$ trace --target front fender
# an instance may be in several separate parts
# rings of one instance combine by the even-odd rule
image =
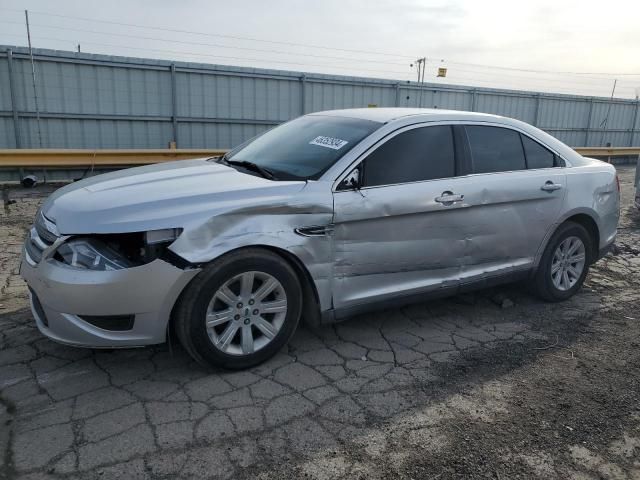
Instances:
[[[318,293],[321,310],[325,310],[331,307],[331,289],[333,257],[332,252],[332,238],[329,233],[310,236],[297,234],[295,230],[300,227],[330,225],[333,218],[333,206],[332,197],[329,190],[328,195],[317,195],[312,199],[308,198],[298,203],[262,205],[241,208],[212,217],[198,224],[187,226],[181,236],[169,247],[171,251],[193,264],[207,263],[233,250],[245,247],[265,246],[283,250],[296,257],[307,270],[315,284]]]

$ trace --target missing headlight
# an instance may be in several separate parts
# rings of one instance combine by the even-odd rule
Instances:
[[[93,238],[80,238],[73,239],[61,245],[57,250],[57,254],[63,262],[70,266],[77,268],[101,271],[112,270],[117,270],[132,267],[132,263],[116,251],[100,240]]]
[[[59,247],[54,257],[59,261],[75,268],[94,270],[115,270],[142,265],[164,256],[167,251],[167,247],[178,237],[183,229],[166,229],[160,230],[119,234],[104,234],[73,238]]]

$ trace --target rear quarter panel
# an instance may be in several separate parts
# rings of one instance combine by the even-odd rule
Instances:
[[[583,165],[567,167],[567,191],[563,213],[558,223],[562,222],[574,215],[582,213],[591,216],[597,224],[599,232],[599,249],[603,248],[615,240],[619,216],[620,197],[616,181],[616,171],[612,165],[595,159],[585,159],[589,161]]]

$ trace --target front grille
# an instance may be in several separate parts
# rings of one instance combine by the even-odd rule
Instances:
[[[42,258],[43,251],[50,246],[57,240],[58,236],[55,230],[55,224],[44,217],[44,215],[39,211],[36,216],[34,225],[30,230],[25,243],[25,247],[27,255],[36,264],[40,262]]]
[[[40,210],[36,216],[34,226],[39,237],[45,242],[49,244],[53,243],[57,240],[58,236],[55,229],[55,224],[44,217]]]
[[[31,230],[25,242],[25,248],[29,258],[37,264],[41,261],[42,255],[44,249],[37,245],[33,237],[33,229]]]

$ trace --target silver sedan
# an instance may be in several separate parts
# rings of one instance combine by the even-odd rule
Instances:
[[[540,297],[548,301],[566,300],[581,287],[590,266],[614,243],[619,215],[619,190],[613,166],[581,156],[553,137],[523,122],[493,115],[443,110],[374,108],[323,112],[307,115],[278,126],[218,158],[176,162],[119,171],[86,179],[58,190],[43,205],[25,242],[21,274],[29,285],[34,318],[41,333],[62,343],[93,348],[138,346],[165,342],[173,331],[190,354],[202,364],[244,369],[274,355],[291,337],[301,318],[314,325],[342,319],[357,313],[527,278]]]

